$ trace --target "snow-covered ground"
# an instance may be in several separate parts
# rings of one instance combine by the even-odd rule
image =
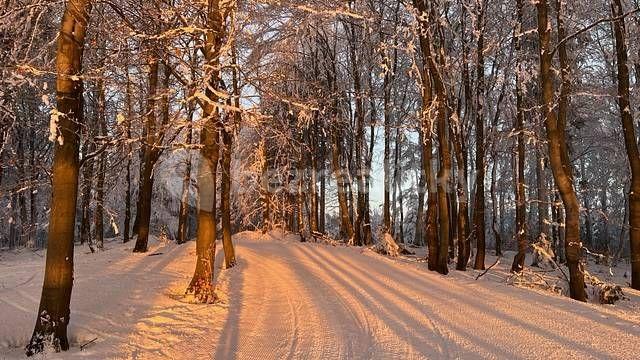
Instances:
[[[236,236],[238,266],[228,271],[218,271],[221,302],[215,305],[190,304],[181,296],[193,270],[195,244],[154,243],[149,254],[131,254],[132,244],[109,243],[102,254],[87,254],[84,248],[77,248],[70,331],[73,348],[68,353],[46,354],[45,358],[190,359],[383,359],[462,358],[539,359],[594,358],[637,359],[640,352],[640,304],[638,292],[625,288],[628,299],[614,305],[583,304],[549,293],[505,285],[507,260],[476,281],[477,272],[453,272],[447,277],[426,271],[425,263],[411,257],[392,259],[376,254],[369,249],[300,243],[291,235],[243,233]],[[32,330],[42,279],[44,255],[25,252],[19,254],[3,253],[0,258],[0,358],[19,358]],[[81,351],[79,346],[95,339]]]

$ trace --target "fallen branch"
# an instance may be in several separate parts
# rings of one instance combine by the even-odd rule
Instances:
[[[97,340],[99,339],[97,337],[84,344],[80,346],[80,350],[83,351],[85,347],[93,343]]]
[[[489,267],[476,277],[475,280],[477,280],[481,277],[485,275],[487,272],[498,264],[500,260],[500,257],[498,257],[494,263],[494,264]]]

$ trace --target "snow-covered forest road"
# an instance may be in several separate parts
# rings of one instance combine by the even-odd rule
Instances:
[[[474,272],[454,272],[447,277],[426,271],[424,262],[390,259],[360,248],[301,243],[273,235],[245,233],[235,237],[238,267],[220,273],[221,304],[209,306],[184,303],[180,297],[192,271],[194,242],[179,247],[172,243],[155,245],[152,249],[158,256],[132,255],[119,243],[99,256],[79,252],[72,306],[71,338],[74,348],[67,354],[46,354],[47,358],[157,358],[274,359],[361,359],[550,358],[635,359],[640,348],[640,314],[627,308],[587,304],[500,283],[500,276],[492,273],[476,281]],[[20,346],[28,338],[37,306],[43,260],[36,256],[28,265],[13,263],[10,259],[1,264],[0,311],[5,318],[0,326],[0,359],[21,356]],[[95,342],[80,351],[79,346],[95,338]]]

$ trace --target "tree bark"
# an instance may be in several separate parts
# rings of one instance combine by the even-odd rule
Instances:
[[[26,354],[30,356],[43,351],[46,342],[50,341],[56,350],[68,350],[67,326],[70,319],[70,305],[73,277],[74,237],[79,168],[79,133],[83,118],[83,83],[80,77],[82,70],[82,58],[86,31],[91,5],[90,1],[70,0],[66,6],[61,22],[58,40],[56,58],[57,79],[56,83],[57,109],[60,115],[57,122],[58,136],[54,148],[51,208],[44,280],[39,308],[33,334],[26,348]]]
[[[199,198],[198,205],[198,227],[196,241],[196,267],[190,284],[187,289],[187,293],[193,293],[198,300],[205,303],[215,301],[216,297],[214,290],[214,266],[217,234],[216,211],[217,169],[219,157],[219,136],[220,124],[219,111],[216,105],[219,100],[215,90],[219,88],[220,80],[220,52],[225,31],[222,11],[217,0],[210,0],[208,6],[208,11],[207,15],[208,29],[206,33],[204,51],[206,64],[205,78],[207,86],[205,92],[208,101],[202,107],[204,123],[201,133],[201,160],[198,175]]]
[[[630,102],[628,60],[624,19],[614,20],[614,33],[616,49],[617,61],[618,103],[620,111],[626,150],[631,172],[631,183],[629,195],[629,223],[630,253],[632,270],[631,271],[631,287],[640,291],[640,155],[637,144]],[[621,0],[612,0],[611,6],[614,17],[620,17],[624,14]]]
[[[485,174],[484,123],[484,108],[485,86],[484,73],[485,69],[484,60],[484,18],[485,11],[484,0],[477,0],[476,7],[476,30],[478,34],[477,47],[477,53],[476,74],[477,78],[476,95],[476,156],[475,160],[476,176],[475,184],[476,188],[474,204],[474,234],[476,241],[477,251],[474,264],[474,269],[480,270],[484,270],[485,266],[485,198],[484,189]]]
[[[223,125],[220,129],[223,145],[221,164],[221,214],[223,245],[223,249],[225,256],[225,268],[231,268],[236,264],[235,251],[232,241],[231,224],[231,206],[230,202],[231,184],[231,158],[232,136]]]
[[[156,95],[157,91],[159,66],[157,57],[152,56],[149,61],[149,88],[146,109],[145,133],[146,133],[145,142],[143,145],[143,151],[140,176],[140,182],[137,211],[137,233],[138,235],[133,252],[146,252],[148,247],[148,239],[149,235],[153,186],[154,149],[156,140],[156,118],[155,114],[156,110]]]
[[[106,151],[102,151],[99,158],[98,167],[98,171],[96,181],[96,196],[94,218],[94,222],[95,242],[98,249],[103,250],[104,246],[104,197],[105,175]],[[97,84],[98,100],[98,116],[99,136],[103,138],[107,136],[106,115],[106,104],[104,83],[104,79],[99,79]]]
[[[582,254],[582,245],[580,241],[580,231],[579,206],[569,166],[567,162],[565,130],[560,116],[556,116],[554,109],[554,97],[552,63],[552,54],[550,46],[551,30],[548,15],[548,5],[546,0],[538,0],[537,7],[540,70],[540,81],[542,89],[542,104],[548,140],[549,157],[552,171],[565,209],[565,246],[567,263],[570,275],[570,295],[574,300],[586,301],[586,295],[584,287],[584,272],[581,260]],[[566,74],[566,67],[562,67],[562,74]],[[558,18],[561,18],[561,9],[558,9]],[[563,34],[559,34],[559,38],[563,38]]]
[[[520,272],[524,267],[527,245],[526,213],[525,182],[524,172],[525,166],[524,119],[523,91],[521,75],[524,69],[520,55],[521,45],[520,37],[522,32],[523,13],[522,0],[517,0],[517,21],[516,36],[514,37],[518,71],[516,71],[516,115],[515,128],[517,140],[516,185],[516,191],[515,195],[516,203],[516,239],[518,246],[518,251],[512,263],[511,271],[516,272]],[[539,206],[543,204],[539,203]]]

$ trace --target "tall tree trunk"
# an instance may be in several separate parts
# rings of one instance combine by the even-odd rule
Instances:
[[[424,226],[424,200],[426,183],[426,179],[425,172],[421,170],[418,176],[418,184],[417,191],[418,199],[416,219],[415,227],[414,240],[414,244],[421,247],[424,243],[424,236],[423,232]],[[424,133],[421,128],[419,131],[419,136],[420,144],[424,144]],[[421,153],[420,158],[422,165],[424,162],[424,155],[425,154]]]
[[[477,53],[476,74],[477,78],[476,97],[476,157],[475,161],[476,173],[476,179],[475,184],[476,188],[474,204],[474,233],[476,241],[477,249],[474,266],[474,269],[483,270],[485,267],[485,199],[484,188],[485,174],[484,127],[484,110],[485,86],[484,74],[485,70],[484,59],[484,18],[485,11],[484,0],[476,0],[476,13],[477,15],[476,30],[478,34],[477,47]]]
[[[512,263],[511,271],[516,272],[520,272],[524,267],[527,245],[526,213],[525,182],[524,174],[525,164],[524,122],[523,95],[523,91],[521,75],[523,70],[521,54],[521,42],[520,37],[522,33],[523,11],[523,7],[522,0],[517,0],[517,21],[516,35],[514,37],[518,70],[516,72],[516,114],[515,129],[517,138],[516,187],[515,195],[516,203],[516,238],[518,246],[518,251]],[[547,206],[539,202],[539,206],[542,205]]]
[[[403,200],[403,196],[401,182],[400,180],[402,176],[402,165],[399,163],[402,157],[402,133],[399,125],[396,129],[395,140],[394,173],[394,179],[393,183],[395,192],[397,191],[398,204],[394,203],[394,207],[397,206],[397,212],[400,218],[397,224],[397,231],[394,235],[397,242],[404,243],[404,223]]]
[[[96,196],[94,218],[95,242],[98,249],[102,250],[104,247],[104,195],[105,175],[106,151],[102,151],[98,163],[98,170],[96,182]],[[99,78],[97,85],[98,99],[98,117],[99,135],[103,138],[107,136],[106,119],[106,110],[104,80]]]
[[[350,60],[352,67],[355,109],[354,117],[355,121],[355,134],[354,138],[355,154],[355,166],[357,190],[356,213],[356,218],[354,228],[354,245],[359,246],[364,245],[368,245],[372,243],[372,234],[370,224],[367,220],[369,209],[366,200],[366,194],[368,191],[368,182],[366,178],[365,163],[363,147],[365,142],[364,136],[365,116],[363,87],[361,79],[360,61],[356,46],[360,37],[355,24],[350,27],[351,42],[350,40]]]
[[[72,0],[67,3],[61,22],[56,58],[57,79],[56,84],[58,117],[57,126],[58,136],[54,148],[51,207],[49,226],[48,245],[42,293],[33,334],[26,348],[26,354],[30,356],[43,351],[46,342],[50,341],[56,350],[68,350],[67,326],[70,319],[70,305],[73,277],[74,237],[79,168],[79,132],[83,119],[83,103],[82,99],[83,87],[81,78],[82,66],[82,58],[86,31],[91,5],[89,1]]]
[[[231,206],[230,202],[231,188],[231,158],[232,136],[223,125],[220,129],[223,145],[221,163],[221,214],[223,245],[223,249],[225,256],[225,268],[230,268],[234,266],[236,262],[234,246],[232,242],[231,225]]]
[[[133,252],[146,252],[148,247],[148,240],[150,228],[151,209],[153,186],[153,170],[154,164],[153,159],[155,150],[154,148],[156,141],[156,97],[158,81],[159,64],[157,57],[151,57],[149,61],[149,88],[146,109],[145,131],[146,135],[145,142],[143,145],[143,153],[141,167],[137,214],[137,233],[138,235]]]
[[[629,74],[627,62],[627,51],[624,19],[622,18],[614,22],[614,34],[616,47],[617,61],[618,102],[620,111],[626,150],[629,163],[631,170],[631,185],[629,195],[629,221],[630,253],[632,270],[631,287],[640,291],[640,156],[637,144],[630,102],[629,86]],[[621,0],[612,0],[611,6],[614,17],[620,17],[624,14]]]
[[[586,302],[586,295],[584,287],[584,272],[581,260],[582,254],[582,248],[580,240],[580,225],[579,206],[569,165],[566,161],[567,157],[566,141],[564,127],[560,116],[556,116],[554,109],[554,97],[552,63],[552,54],[550,46],[551,33],[552,29],[549,24],[547,0],[538,0],[537,7],[540,70],[540,81],[542,89],[542,104],[548,140],[548,146],[550,162],[555,181],[561,196],[565,211],[565,246],[567,263],[570,274],[570,294],[573,299]],[[567,68],[561,65],[563,77],[566,73]],[[558,18],[561,19],[561,9],[558,9]],[[559,38],[564,37],[561,31]]]
[[[219,157],[219,139],[220,121],[218,109],[215,105],[219,100],[215,90],[219,88],[220,80],[220,52],[225,31],[224,27],[225,21],[217,0],[209,1],[207,19],[209,29],[206,33],[204,50],[206,63],[205,79],[207,84],[205,95],[208,100],[203,106],[203,115],[204,123],[201,133],[201,160],[198,175],[199,198],[198,207],[198,226],[196,240],[196,267],[190,284],[187,289],[187,293],[192,293],[202,302],[209,302],[216,299],[214,291],[214,267],[217,231],[216,212],[217,169]]]
[[[428,249],[428,269],[432,271],[440,271],[439,265],[440,253],[438,227],[438,187],[436,181],[436,177],[433,172],[432,156],[433,150],[433,121],[430,109],[434,102],[431,82],[434,75],[432,66],[435,62],[431,55],[431,39],[429,26],[429,22],[426,15],[429,14],[427,4],[424,0],[413,0],[414,5],[421,15],[418,19],[420,26],[420,45],[423,59],[421,77],[422,113],[421,111],[422,123],[421,123],[423,135],[422,154],[423,163],[422,170],[425,174],[428,193],[427,202],[427,211],[425,217],[425,230],[424,234]]]
[[[133,114],[132,101],[131,84],[129,70],[127,65],[126,74],[127,78],[126,85],[126,103],[127,109],[126,130],[126,139],[129,140],[125,148],[127,153],[126,154],[127,159],[126,168],[126,181],[125,204],[125,215],[123,227],[123,242],[127,243],[130,239],[131,203],[131,168],[132,146],[130,142],[131,138],[132,122]]]
[[[383,227],[385,232],[391,233],[391,217],[390,190],[392,185],[391,180],[391,170],[390,166],[391,146],[391,101],[390,70],[385,71],[383,87],[383,105],[384,127],[384,151],[383,160],[384,182],[383,213]],[[385,55],[383,62],[387,59]],[[387,66],[389,68],[388,63]]]
[[[319,212],[318,216],[319,220],[318,227],[319,232],[325,234],[325,224],[326,184],[327,173],[326,172],[326,138],[323,137],[321,144],[320,157],[320,183],[319,206]]]
[[[93,158],[83,163],[82,170],[82,179],[80,207],[80,221],[79,238],[80,244],[91,243],[91,222],[90,220],[91,216],[90,205],[91,199],[94,170]],[[83,158],[92,152],[95,148],[92,137],[92,132],[89,128],[85,134],[86,138],[82,147]]]
[[[192,160],[191,153],[191,149],[187,149],[186,153],[185,166],[183,177],[182,191],[178,219],[177,244],[183,244],[188,240],[189,220],[189,211],[190,213],[189,199],[191,184],[191,164]],[[187,132],[185,142],[189,147],[193,140],[193,132],[192,128],[193,116],[196,109],[192,102],[188,106],[188,111],[187,118],[188,124],[186,128]]]
[[[499,219],[503,214],[498,212],[498,198],[496,194],[497,172],[498,167],[499,163],[499,158],[496,152],[492,150],[493,163],[491,177],[490,195],[492,204],[491,203],[492,215],[491,223],[492,231],[494,236],[495,244],[495,256],[502,256],[502,242],[501,233],[498,226]]]
[[[342,167],[341,156],[342,151],[341,140],[338,131],[338,125],[332,133],[333,146],[332,147],[332,159],[334,175],[336,179],[337,193],[338,193],[339,211],[341,220],[340,235],[341,239],[346,240],[352,239],[353,235],[353,228],[350,215],[348,203],[348,193],[347,188],[348,184],[347,173],[346,175],[347,170]]]
[[[312,232],[318,232],[318,191],[317,187],[318,151],[319,151],[318,146],[317,113],[311,125],[311,129],[309,129],[309,137],[310,152],[308,153],[310,174],[309,189],[310,211],[309,217],[310,223],[310,228]]]
[[[468,62],[468,46],[465,34],[467,9],[461,4],[462,48],[462,81],[464,101],[464,114],[454,129],[452,138],[454,146],[454,153],[456,158],[457,174],[456,190],[459,203],[458,206],[458,256],[456,265],[456,269],[460,271],[465,271],[470,257],[470,227],[469,216],[468,193],[467,185],[468,183],[467,151],[464,145],[464,124],[468,124],[472,111],[472,98],[471,85]]]

